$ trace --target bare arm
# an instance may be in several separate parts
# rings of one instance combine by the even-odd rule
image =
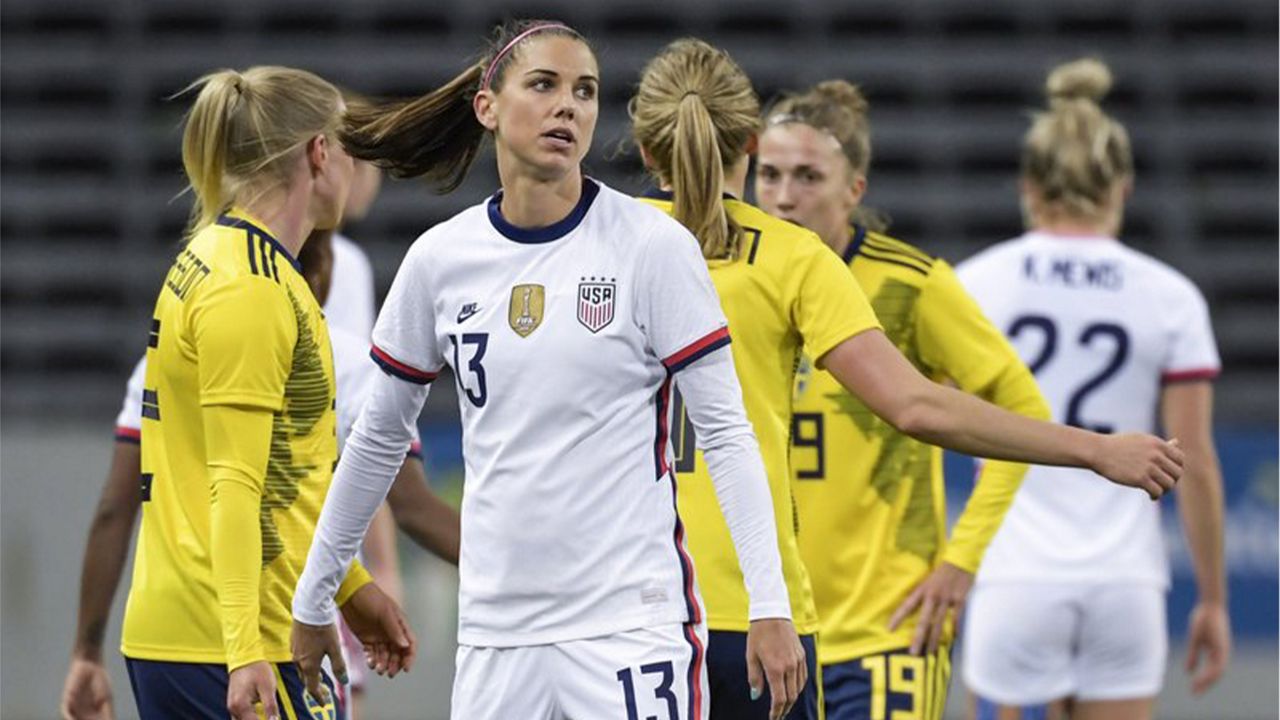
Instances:
[[[399,604],[403,601],[403,595],[398,552],[396,544],[396,525],[388,505],[384,502],[375,514],[363,543],[363,555],[366,567],[380,587]]]
[[[1194,672],[1200,651],[1207,653],[1208,661],[1192,682],[1196,693],[1206,691],[1223,673],[1230,656],[1231,638],[1226,605],[1226,589],[1223,550],[1223,482],[1212,434],[1213,388],[1208,380],[1167,385],[1161,395],[1162,420],[1167,431],[1182,439],[1187,458],[1185,480],[1179,485],[1178,506],[1197,581],[1198,601],[1190,620],[1187,669]]]
[[[411,457],[406,459],[391,486],[387,498],[396,525],[417,544],[438,557],[456,566],[458,562],[460,542],[460,517],[458,511],[446,503],[430,490],[422,461]]]
[[[116,441],[110,468],[91,524],[81,572],[78,621],[73,657],[100,662],[102,657],[102,645],[111,605],[124,568],[129,543],[141,502],[139,481],[140,469],[140,449],[137,443]]]
[[[981,457],[1040,464],[1089,468],[1114,482],[1144,489],[1154,500],[1174,485],[1181,474],[1182,453],[1175,444],[1140,434],[1103,435],[1017,415],[959,391],[928,380],[913,367],[879,330],[869,330],[846,340],[819,360],[841,383],[876,413],[900,431],[921,441]]]

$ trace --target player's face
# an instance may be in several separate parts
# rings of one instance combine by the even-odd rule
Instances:
[[[583,42],[564,36],[535,37],[522,43],[517,56],[505,70],[501,85],[488,99],[478,98],[476,106],[479,120],[495,133],[500,167],[514,167],[520,172],[547,179],[559,178],[576,169],[591,146],[598,113],[598,69],[595,57]]]
[[[829,243],[847,236],[850,215],[857,206],[861,193],[856,191],[851,169],[837,141],[828,134],[803,123],[788,123],[770,127],[762,135],[759,143],[755,189],[760,204],[767,212],[813,230]]]
[[[364,218],[379,192],[382,179],[382,171],[373,163],[355,159],[353,179],[343,214],[343,222],[356,221]]]
[[[306,164],[312,180],[312,193],[313,215],[316,230],[326,230],[339,227],[351,190],[355,173],[355,160],[345,150],[335,136],[319,135],[308,141],[306,148]],[[340,105],[338,112],[345,112],[345,105]]]

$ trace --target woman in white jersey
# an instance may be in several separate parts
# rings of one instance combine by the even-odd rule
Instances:
[[[1037,115],[1023,143],[1022,200],[1029,233],[993,247],[959,266],[959,276],[997,326],[1003,327],[1037,377],[1057,420],[1102,432],[1164,431],[1182,440],[1187,466],[1178,503],[1197,578],[1200,599],[1190,618],[1188,672],[1204,660],[1191,685],[1200,693],[1220,678],[1231,652],[1222,555],[1222,484],[1211,433],[1212,383],[1220,368],[1206,304],[1196,287],[1176,270],[1115,240],[1134,175],[1130,144],[1124,128],[1101,110],[1097,102],[1111,86],[1111,72],[1097,60],[1082,60],[1058,67],[1048,78],[1049,109]],[[1157,506],[1067,468],[1033,467],[986,555],[968,611],[963,675],[977,699],[977,718],[1061,717],[1126,720],[1151,717],[1166,665],[1165,593],[1169,582]]]
[[[579,33],[559,23],[525,22],[501,27],[491,53],[445,86],[418,99],[351,111],[342,140],[355,156],[376,162],[397,177],[427,176],[446,190],[458,187],[486,134],[493,133],[502,190],[425,233],[409,249],[375,327],[372,355],[386,373],[377,380],[347,444],[294,600],[294,657],[316,692],[320,656],[339,661],[331,622],[334,591],[392,477],[432,380],[447,363],[458,380],[466,468],[460,568],[459,643],[452,707],[454,718],[706,718],[705,632],[697,589],[675,506],[668,432],[672,376],[678,372],[686,405],[701,438],[735,543],[752,602],[752,649],[774,692],[792,699],[803,678],[803,653],[790,618],[765,474],[734,372],[726,324],[694,238],[672,219],[583,175],[580,165],[591,143],[597,115],[598,69],[593,52]],[[413,661],[411,645],[378,649],[378,669],[392,674]]]

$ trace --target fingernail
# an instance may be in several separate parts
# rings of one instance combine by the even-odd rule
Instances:
[[[750,697],[751,701],[756,701],[761,697],[762,693],[761,688],[753,686],[750,689]]]
[[[344,672],[338,675],[339,682],[345,685],[349,684],[348,675]]]

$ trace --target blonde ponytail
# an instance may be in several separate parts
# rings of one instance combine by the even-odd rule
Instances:
[[[288,183],[290,161],[316,135],[336,136],[342,103],[340,93],[333,85],[311,73],[293,68],[260,65],[244,71],[221,70],[202,77],[183,91],[200,90],[187,116],[183,137],[183,166],[195,198],[187,233],[192,234],[211,223],[234,203],[241,203]]]

